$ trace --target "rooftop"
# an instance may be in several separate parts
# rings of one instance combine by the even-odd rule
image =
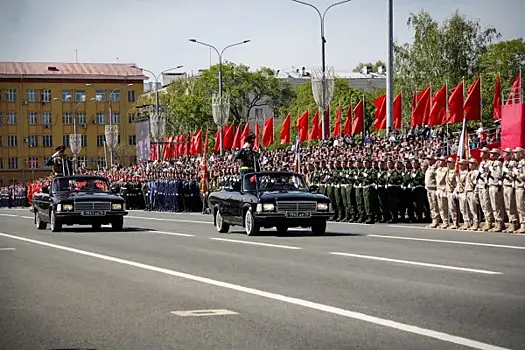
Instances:
[[[386,74],[376,73],[364,74],[360,72],[356,72],[343,70],[335,70],[333,72],[335,77],[339,78],[348,79],[386,79]],[[277,71],[277,77],[284,79],[303,79],[307,80],[311,79],[310,72],[312,71],[306,67],[303,75],[303,70],[299,69],[293,68],[289,70],[281,70]]]
[[[48,78],[54,77],[67,78],[99,78],[114,79],[118,78],[139,79],[143,80],[147,79],[142,70],[132,63],[73,63],[41,62],[0,62],[0,77],[17,77],[24,76]]]

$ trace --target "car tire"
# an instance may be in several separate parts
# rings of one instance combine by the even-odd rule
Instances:
[[[100,224],[93,224],[91,225],[93,230],[98,230],[96,231],[100,230],[102,225]]]
[[[248,210],[247,210],[244,217],[244,221],[245,231],[248,236],[254,236],[260,233],[260,226],[256,222],[251,209]]]
[[[120,231],[124,228],[123,227],[124,222],[123,217],[120,217],[116,219],[111,223],[112,229],[114,231]]]
[[[326,233],[327,223],[326,221],[317,221],[312,224],[311,230],[313,234],[314,235],[323,235]]]
[[[278,226],[276,227],[277,233],[282,235],[287,233],[289,228],[288,227],[289,226],[282,226]]]
[[[54,210],[51,211],[50,220],[50,227],[52,232],[60,232],[62,229],[62,224],[58,218],[57,219],[56,214]]]
[[[217,209],[215,214],[215,218],[214,219],[216,228],[219,233],[228,233],[230,228],[230,225],[227,223],[225,223],[221,213],[220,214],[220,210]]]
[[[46,223],[41,220],[39,215],[37,211],[34,211],[34,213],[35,221],[34,221],[36,226],[38,230],[46,230],[47,228],[47,223]]]

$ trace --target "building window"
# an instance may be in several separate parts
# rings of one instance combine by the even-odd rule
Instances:
[[[101,112],[100,112],[96,114],[95,124],[105,124],[105,114]]]
[[[4,124],[3,123],[3,116],[1,112],[0,113],[0,125]]]
[[[84,156],[78,156],[77,159],[77,166],[80,168],[87,168],[87,158]]]
[[[97,167],[101,168],[105,168],[106,166],[105,158],[104,157],[100,157],[96,159],[96,163]]]
[[[72,101],[72,94],[71,90],[62,90],[62,101],[64,102],[68,102]]]
[[[136,100],[135,92],[134,90],[130,90],[129,92],[128,90],[128,102],[135,102]]]
[[[81,143],[82,147],[87,147],[87,135],[81,135]]]
[[[128,123],[130,124],[134,123],[135,119],[135,114],[133,113],[128,113]]]
[[[16,125],[16,112],[8,112],[7,117],[7,124],[10,125]]]
[[[120,90],[113,90],[110,94],[110,102],[120,102]]]
[[[15,135],[8,135],[8,147],[17,147],[17,136]]]
[[[28,165],[29,169],[34,169],[39,168],[38,165],[38,158],[34,156],[30,156],[32,157],[29,157]]]
[[[38,145],[38,135],[29,135],[28,140],[29,147],[37,147]]]
[[[62,122],[64,125],[68,125],[72,124],[72,113],[70,112],[64,112],[63,115]]]
[[[71,135],[63,135],[63,140],[62,145],[63,145],[67,148],[71,147],[70,146],[69,137]]]
[[[3,171],[4,167],[4,159],[0,158],[0,169],[2,169]]]
[[[75,101],[79,102],[83,102],[86,101],[86,92],[83,90],[77,90],[75,96]]]
[[[27,103],[28,102],[35,102],[37,101],[37,97],[36,90],[32,89],[27,89],[26,94]]]
[[[117,136],[117,145],[120,145],[121,141],[121,136],[119,133]]]
[[[83,125],[85,128],[86,122],[86,113],[82,112],[78,112],[77,111],[76,116],[77,123]]]
[[[42,115],[42,124],[49,127],[52,125],[51,114],[50,112],[43,112]]]
[[[120,113],[112,113],[112,124],[119,125],[120,123]]]
[[[129,145],[131,146],[135,146],[136,144],[136,135],[129,135]]]
[[[105,135],[97,135],[97,147],[103,147],[105,142]]]
[[[29,112],[28,115],[28,124],[31,125],[36,125],[37,123],[37,113],[35,112]]]
[[[1,135],[0,136],[0,147],[4,146],[3,145],[3,139]]]
[[[16,89],[7,89],[6,93],[6,97],[7,101],[12,102],[16,101]]]
[[[2,97],[3,92],[2,88],[1,90],[0,88],[0,102],[2,100],[3,96]]]
[[[106,93],[105,90],[96,90],[96,92],[95,97],[96,101],[101,102],[105,101],[105,97]]]
[[[14,157],[10,157],[9,159],[8,157],[8,169],[18,169],[18,158]]]
[[[43,143],[43,147],[50,148],[48,147],[52,147],[53,143],[52,139],[52,135],[43,135],[42,137]]]
[[[44,102],[50,102],[51,100],[51,90],[49,89],[43,89],[41,93],[41,101]]]

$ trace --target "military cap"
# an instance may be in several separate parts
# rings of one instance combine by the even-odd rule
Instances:
[[[447,162],[455,162],[454,158],[450,157],[447,159]]]
[[[249,134],[244,140],[244,142],[246,142],[250,143],[255,141],[255,135],[251,134]]]
[[[491,149],[489,153],[494,154],[500,154],[500,150],[498,148],[494,148],[492,149]]]
[[[60,147],[59,145],[56,149],[55,147],[55,151],[65,151],[66,149],[66,147],[62,145]]]
[[[462,160],[461,161],[460,159],[459,164],[464,165],[468,164],[470,162],[464,159]]]
[[[481,152],[490,152],[490,151],[487,147],[483,147],[481,150]]]
[[[470,158],[469,161],[469,163],[474,164],[478,164],[478,162],[476,158]]]
[[[522,147],[518,147],[513,151],[516,153],[521,153],[525,151]]]
[[[511,148],[507,148],[503,151],[506,153],[513,153],[513,150]]]

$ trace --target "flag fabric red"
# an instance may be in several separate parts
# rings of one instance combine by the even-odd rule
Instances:
[[[376,99],[374,102],[375,107],[376,107],[374,123],[374,129],[377,130],[386,129],[386,94],[385,94]]]
[[[521,72],[519,72],[511,88],[506,104],[509,104],[520,103],[521,97]]]
[[[185,155],[185,135],[180,135],[179,138],[179,142],[177,146],[177,151],[179,156]]]
[[[214,147],[213,151],[214,153],[218,153],[220,150],[220,130],[219,128],[216,132],[214,139]]]
[[[430,107],[431,97],[431,90],[430,86],[421,91],[417,96],[415,93],[412,107],[411,126],[412,127],[423,124],[428,123],[430,113],[431,109]]]
[[[193,136],[192,141],[193,154],[195,155],[200,154],[203,152],[202,145],[202,129],[200,129],[195,132]]]
[[[223,136],[223,149],[225,150],[229,150],[232,148],[234,140],[234,124],[230,124],[232,125],[226,126],[224,127]]]
[[[365,101],[363,97],[355,107],[353,111],[354,116],[352,124],[352,134],[356,134],[365,132],[364,131],[364,122],[365,110],[364,105]]]
[[[437,91],[432,100],[432,106],[429,117],[428,124],[432,126],[442,125],[446,123],[446,108],[447,100],[446,102],[447,92],[447,87],[445,84],[441,89]]]
[[[335,137],[340,137],[341,135],[341,106],[338,106],[337,110],[336,111],[336,117],[333,135]]]
[[[264,124],[262,136],[262,141],[263,147],[268,147],[273,144],[274,138],[274,117],[272,116],[265,121]]]
[[[463,121],[464,115],[463,111],[464,101],[464,82],[460,82],[454,89],[451,94],[448,100],[449,104],[449,114],[447,122],[449,124],[457,123]]]
[[[344,131],[343,136],[349,136],[352,132],[352,106],[351,103],[347,110],[346,115],[345,123],[344,127]]]
[[[255,124],[255,140],[254,147],[255,149],[259,149],[259,141],[260,129],[258,121],[256,119]]]
[[[204,145],[204,151],[203,149],[204,154],[207,154],[208,153],[209,143],[209,130],[207,130],[206,133]]]
[[[501,84],[500,75],[498,74],[496,78],[496,86],[494,91],[493,104],[492,102],[493,108],[493,118],[496,120],[500,120],[501,118],[502,92],[501,89]]]
[[[393,102],[393,121],[394,123],[393,128],[396,129],[402,129],[402,123],[403,125],[402,118],[402,93],[399,93],[395,98]]]
[[[250,135],[250,127],[249,122],[247,122],[244,128],[242,133],[241,146],[244,144],[244,140]]]
[[[322,132],[319,117],[319,110],[317,110],[312,120],[312,128],[310,132],[309,138],[310,140],[321,139],[322,135]]]
[[[307,109],[297,120],[297,126],[298,134],[300,142],[304,142],[308,140],[308,134],[309,114]]]
[[[252,175],[254,176],[250,177],[250,182],[255,183],[257,179],[256,176],[257,175]]]
[[[154,160],[153,161],[158,159],[158,152],[157,145],[156,143],[152,143],[151,145],[150,143],[150,160]]]
[[[242,147],[241,132],[241,125],[240,123],[237,127],[234,138],[233,142],[232,149],[239,149]]]
[[[175,138],[173,137],[167,137],[164,139],[165,143],[165,144],[162,150],[163,155],[163,159],[170,159],[174,158],[173,155],[172,148],[173,150],[172,140]]]
[[[478,77],[469,88],[467,92],[467,96],[464,102],[464,116],[468,121],[477,120],[481,120],[481,81],[479,77]]]
[[[290,114],[288,114],[285,119],[282,125],[282,127],[280,133],[280,143],[283,144],[289,144],[290,142],[290,136],[291,122],[291,118]]]

